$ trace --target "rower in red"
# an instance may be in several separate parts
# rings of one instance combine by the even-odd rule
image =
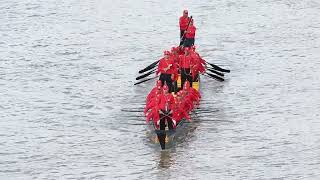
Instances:
[[[201,96],[199,92],[195,89],[191,87],[188,81],[186,81],[183,87],[182,94],[185,101],[184,107],[188,112],[194,109],[194,103],[197,106],[199,106],[199,102],[201,98]]]
[[[150,92],[147,96],[146,101],[147,103],[156,96],[156,92],[158,91],[160,95],[162,92],[162,83],[159,79],[156,83],[156,85]]]
[[[190,117],[188,113],[184,108],[183,110],[183,105],[184,101],[182,95],[182,91],[179,91],[177,94],[176,98],[175,96],[175,104],[173,110],[172,120],[174,125],[174,128],[176,128],[176,125],[183,119],[187,119],[185,120],[191,121]]]
[[[195,51],[196,47],[194,46],[192,46],[190,52],[189,50],[190,54],[190,55],[192,59],[191,72],[193,81],[198,81],[199,77],[199,73],[203,74],[205,73],[206,65],[205,61],[201,58],[199,54]]]
[[[156,90],[155,97],[148,102],[146,106],[144,112],[146,117],[146,121],[148,124],[150,120],[153,120],[153,123],[158,130],[159,128],[159,119],[160,121],[159,111],[160,93],[161,92],[157,91]]]
[[[189,26],[186,31],[185,35],[185,39],[183,45],[185,47],[190,47],[194,45],[195,39],[196,27],[194,26],[194,22],[192,18],[189,25]]]
[[[161,80],[163,86],[166,83],[169,89],[170,94],[172,91],[173,93],[173,84],[174,74],[177,74],[177,68],[175,63],[174,62],[173,57],[170,57],[170,52],[168,51],[164,51],[164,55],[165,57],[161,59],[160,60],[156,74],[157,75],[161,72],[159,80]]]
[[[188,16],[188,10],[184,10],[183,13],[183,15],[179,18],[180,34],[180,46],[182,45],[185,39],[184,35],[186,30],[187,30],[189,21],[191,19]]]
[[[189,52],[189,48],[185,48],[185,54],[180,56],[179,66],[181,75],[181,83],[183,86],[186,80],[191,84],[192,87],[192,77],[191,73],[192,57],[191,57]]]
[[[175,102],[174,99],[173,95],[170,93],[167,85],[164,85],[163,88],[163,92],[160,96],[159,106],[160,122],[160,130],[165,130],[165,129],[167,123],[169,129],[173,129],[172,113],[172,110]]]

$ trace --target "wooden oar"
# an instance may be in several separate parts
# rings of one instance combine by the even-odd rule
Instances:
[[[156,71],[156,69],[153,70],[143,75],[137,77],[136,80],[138,80],[146,77],[150,75]]]
[[[224,69],[218,66],[213,64],[206,61],[205,60],[206,63],[212,66],[215,70],[223,72],[230,73],[230,70],[226,69]]]
[[[140,83],[146,82],[153,79],[160,77],[158,76],[155,77],[146,79],[142,81],[138,82],[133,85],[135,85],[142,84]]]
[[[158,64],[160,60],[158,60],[156,61],[145,68],[139,71],[140,74],[145,72],[153,68]]]
[[[225,80],[222,78],[218,76],[210,73],[203,74],[206,75],[207,77],[210,77],[221,82]],[[207,74],[207,75],[206,75]]]
[[[208,69],[206,70],[210,70],[209,71],[216,74],[220,76],[224,76],[224,74],[213,69],[206,68]]]

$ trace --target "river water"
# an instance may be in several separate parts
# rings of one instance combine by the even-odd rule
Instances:
[[[170,1],[150,0],[140,1],[126,0],[120,1],[76,0],[62,1],[47,0],[35,1],[2,0],[0,7],[0,179],[226,179],[320,179],[320,15],[320,2],[316,0],[258,0]],[[161,57],[163,50],[178,44],[178,18],[186,7],[194,18],[197,29],[196,45],[199,53],[209,62],[231,69],[231,73],[226,75],[226,81],[222,83],[203,76],[201,82],[202,99],[200,109],[192,115],[193,122],[184,139],[168,150],[161,151],[159,146],[149,142],[142,112],[145,97],[154,84],[154,80],[139,86],[133,86],[139,70]]]

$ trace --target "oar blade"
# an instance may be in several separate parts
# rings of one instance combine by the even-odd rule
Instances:
[[[155,70],[153,70],[149,72],[136,78],[136,80],[139,80],[148,76],[155,72]]]
[[[211,63],[206,62],[208,63],[208,64],[212,66],[215,70],[222,72],[230,73],[230,70],[226,69],[224,69],[218,66]]]
[[[158,77],[158,76],[150,78],[149,78],[139,82],[138,82],[133,85],[137,85],[148,81],[154,79]]]
[[[216,75],[209,73],[205,73],[216,80],[220,81],[220,82],[224,81],[224,79]]]
[[[139,71],[140,74],[145,72],[153,68],[158,64],[159,60],[151,64],[145,68]]]
[[[206,69],[209,70],[211,72],[216,74],[220,76],[224,76],[224,74],[215,70],[211,69]]]

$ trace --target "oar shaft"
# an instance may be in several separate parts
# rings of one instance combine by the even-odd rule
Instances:
[[[136,78],[136,80],[138,80],[146,77],[150,75],[156,71],[156,69],[153,70],[147,73]]]
[[[210,70],[209,71],[216,74],[220,76],[224,76],[224,74],[213,69],[206,68],[208,69],[206,70]]]
[[[210,77],[214,79],[222,82],[223,80],[224,82],[224,79],[220,77],[213,74],[207,73],[206,73],[208,77]]]
[[[154,76],[156,77],[146,79],[142,81],[138,82],[133,85],[135,85],[142,84],[140,83],[146,82],[153,79],[160,77],[158,76]]]
[[[208,62],[205,60],[204,60],[207,64],[211,65],[214,69],[218,71],[230,73],[230,70],[226,69],[224,69],[218,66]]]
[[[156,66],[159,62],[161,60],[158,60],[156,61],[145,68],[139,71],[140,74],[145,72],[151,69]]]

